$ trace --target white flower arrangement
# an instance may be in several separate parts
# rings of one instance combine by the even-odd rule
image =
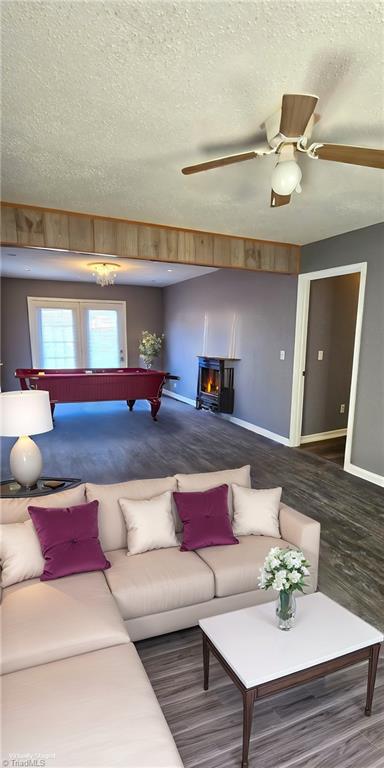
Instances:
[[[164,338],[164,333],[159,336],[146,330],[143,331],[139,346],[139,352],[143,358],[147,368],[151,367],[154,358],[158,357],[161,351]]]
[[[305,585],[304,578],[309,575],[309,569],[310,563],[306,560],[305,555],[301,551],[294,549],[285,549],[277,547],[273,547],[265,558],[264,565],[260,570],[259,587],[265,590],[271,588],[277,591],[292,592],[296,590],[303,592]]]

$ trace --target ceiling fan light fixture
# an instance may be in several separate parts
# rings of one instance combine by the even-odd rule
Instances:
[[[277,163],[273,172],[271,182],[273,191],[279,195],[290,195],[294,190],[301,191],[301,187],[300,184],[302,176],[302,172],[300,167],[295,160],[284,161],[284,160]]]

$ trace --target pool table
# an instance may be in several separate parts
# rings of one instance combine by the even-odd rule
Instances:
[[[44,390],[49,392],[52,415],[56,404],[61,403],[125,400],[131,412],[137,399],[146,399],[150,404],[152,417],[156,421],[161,402],[162,389],[166,378],[172,378],[165,372],[151,369],[137,368],[97,368],[92,369],[16,369],[15,376],[19,379],[21,389]]]

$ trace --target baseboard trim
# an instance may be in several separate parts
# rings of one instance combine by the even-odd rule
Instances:
[[[254,433],[267,438],[284,445],[289,447],[290,442],[288,437],[285,437],[261,427],[257,426],[250,422],[240,419],[229,414],[217,414],[218,417],[231,422],[237,425]]]
[[[196,401],[190,398],[184,396],[175,392],[169,390],[163,389],[163,395],[195,407],[196,405]]]
[[[377,474],[353,464],[354,463],[346,462],[343,469],[347,472],[367,481],[375,484],[381,487],[384,487],[384,476]]]
[[[341,428],[343,429],[338,429],[320,433],[315,433],[308,435],[301,436],[300,441],[300,445],[303,444],[341,437],[347,436],[347,428]]]
[[[263,437],[273,440],[286,446],[290,446],[289,438],[280,435],[246,421],[233,416],[229,414],[212,414],[217,417],[226,420]],[[167,390],[163,390],[163,394],[172,398],[193,406],[196,406],[196,401],[174,392]]]

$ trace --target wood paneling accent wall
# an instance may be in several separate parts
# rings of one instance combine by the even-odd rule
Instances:
[[[300,265],[300,246],[189,230],[125,220],[1,202],[1,216],[2,220],[1,243],[6,245],[40,247],[118,256],[138,259],[191,264],[214,267],[222,267],[259,271],[298,274]]]

